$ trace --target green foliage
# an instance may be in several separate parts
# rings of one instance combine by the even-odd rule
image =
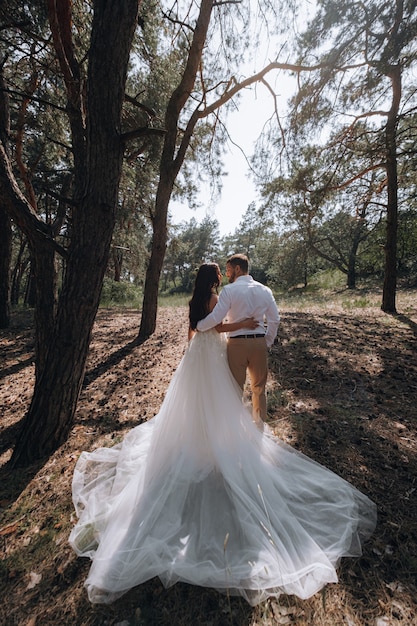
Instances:
[[[205,262],[218,262],[219,252],[219,233],[217,221],[207,217],[199,225],[194,218],[187,223],[171,228],[171,235],[169,240],[162,273],[163,277],[161,287],[162,292],[191,293],[198,267]]]
[[[117,282],[107,277],[104,280],[101,295],[100,306],[104,307],[121,306],[132,307],[139,308],[143,294],[140,288],[126,281]]]
[[[300,90],[292,101],[285,137],[275,128],[256,163],[264,162],[263,206],[250,205],[232,236],[221,239],[212,219],[171,227],[161,286],[162,292],[191,290],[196,269],[202,261],[218,261],[222,268],[229,254],[240,250],[250,256],[252,276],[282,290],[308,285],[313,275],[337,268],[346,276],[352,267],[358,278],[372,276],[382,281],[384,268],[385,210],[386,203],[384,117],[373,113],[387,109],[391,64],[400,63],[403,79],[403,109],[398,122],[399,192],[398,269],[400,278],[412,285],[417,277],[416,158],[416,95],[414,69],[417,52],[415,3],[404,2],[397,37],[389,39],[395,10],[390,3],[325,0],[317,4],[317,13],[296,44],[303,65],[322,61],[328,65],[319,71],[300,74]],[[129,71],[121,132],[144,131],[127,142],[108,275],[103,289],[102,302],[136,302],[148,260],[163,135],[147,131],[163,130],[166,106],[184,67],[192,30],[179,27],[182,7],[176,4],[167,15],[154,0],[142,0]],[[5,82],[10,90],[11,140],[21,137],[22,160],[35,193],[38,213],[48,224],[56,224],[58,242],[65,247],[70,242],[73,205],[65,200],[73,194],[73,161],[65,91],[51,42],[46,5],[42,2],[23,3],[7,0],[0,5],[3,39],[10,53],[4,59]],[[204,64],[179,125],[183,126],[205,91],[207,103],[223,93],[227,77],[234,75],[240,61],[249,57],[261,37],[252,28],[249,6],[232,5],[215,7],[213,30],[205,51]],[[212,177],[214,189],[221,186],[222,152],[227,130],[220,117],[208,118],[197,125],[182,169],[175,184],[174,194],[193,205],[201,177]],[[76,1],[73,5],[72,34],[82,76],[86,75],[92,7]],[[12,272],[18,301],[25,289],[30,261],[20,237],[14,236]],[[289,13],[283,12],[279,28],[288,23]],[[279,176],[271,176],[279,161],[282,165]],[[219,49],[216,28],[224,35]],[[29,96],[26,110],[23,106],[25,93]],[[192,21],[194,8],[186,19]]]
[[[326,0],[317,4],[317,11],[296,43],[300,61],[304,66],[320,64],[316,71],[299,73],[299,89],[291,101],[284,141],[276,138],[278,129],[272,129],[255,161],[264,175],[262,189],[265,210],[271,210],[281,228],[292,234],[280,239],[280,251],[269,269],[281,287],[297,281],[302,249],[306,280],[312,272],[312,260],[324,269],[335,267],[346,275],[348,286],[354,287],[357,279],[371,274],[382,279],[388,257],[383,252],[387,241],[393,242],[394,219],[384,220],[387,209],[399,218],[397,262],[399,274],[413,280],[417,251],[414,216],[410,212],[416,196],[415,173],[415,149],[416,135],[415,112],[417,101],[414,68],[417,61],[417,8],[414,2],[394,3],[373,1],[359,4],[353,0]],[[399,101],[400,113],[392,123],[397,129],[388,141],[387,120]],[[398,182],[387,166],[387,149],[389,144],[391,158],[397,158]],[[268,174],[279,159],[281,166],[279,175],[273,178]],[[399,72],[402,80],[400,86],[393,79]],[[398,208],[393,188],[399,195]],[[393,269],[390,257],[389,276]],[[388,198],[388,184],[392,192]]]
[[[268,282],[276,288],[285,290],[299,286],[306,287],[308,281],[309,265],[308,251],[302,240],[297,232],[289,232],[276,239],[276,243],[271,252],[271,258],[267,268]]]
[[[262,209],[258,209],[254,203],[250,203],[240,223],[233,234],[222,241],[221,260],[223,267],[228,257],[234,253],[242,253],[248,256],[250,264],[250,273],[257,280],[264,282],[268,282],[270,278],[270,274],[268,269],[271,265],[274,254],[273,250],[276,237],[274,231],[274,222],[271,216]]]

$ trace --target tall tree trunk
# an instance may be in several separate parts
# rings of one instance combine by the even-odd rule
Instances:
[[[16,260],[12,271],[11,288],[11,304],[16,306],[19,302],[22,278],[30,260],[24,258],[23,259],[27,244],[27,240],[22,232],[18,251]]]
[[[361,238],[362,226],[361,224],[356,226],[353,235],[353,239],[350,248],[348,257],[347,276],[347,285],[348,289],[356,289],[356,268],[357,254]]]
[[[384,312],[391,313],[396,313],[397,256],[398,207],[397,151],[397,133],[398,115],[401,98],[401,65],[392,66],[390,76],[392,87],[392,104],[388,116],[386,127],[386,163],[387,185],[387,211],[385,253],[385,268],[382,303],[381,307]]]
[[[356,262],[356,254],[355,256],[349,255],[348,265],[347,272],[347,288],[352,290],[356,289],[356,268],[355,270]]]
[[[99,302],[102,283],[107,264],[115,219],[115,211],[122,165],[123,149],[120,139],[120,123],[129,54],[137,19],[139,0],[125,0],[121,2],[109,2],[105,0],[95,0],[90,49],[87,89],[86,167],[84,192],[78,207],[74,212],[72,238],[68,252],[67,267],[58,306],[58,310],[45,364],[40,377],[36,382],[33,397],[11,460],[12,466],[25,466],[50,454],[65,441],[71,428],[78,398],[81,389],[92,329]]]
[[[0,207],[0,328],[5,328],[9,327],[10,321],[10,269],[12,249],[12,230],[10,218],[1,205]],[[8,153],[8,147],[10,124],[9,103],[3,75],[3,64],[0,67],[0,141]]]
[[[33,270],[34,264],[33,257],[30,257],[28,265],[28,272],[27,281],[25,286],[24,299],[24,305],[28,307],[35,308],[36,306],[36,287],[35,276]],[[38,332],[37,328],[35,332]]]
[[[142,306],[142,310],[141,323],[139,331],[139,338],[146,338],[154,333],[156,326],[159,283],[166,249],[167,239],[167,225],[168,207],[173,187],[174,181],[168,172],[164,172],[162,166],[160,168],[160,177],[155,205],[155,213],[152,221],[153,233],[150,258],[147,268],[144,289],[144,294]]]
[[[113,278],[115,282],[120,282],[121,278],[121,274],[123,261],[123,253],[119,250],[115,248],[113,248],[112,257],[114,270],[114,274]]]
[[[0,207],[0,328],[8,328],[10,324],[10,274],[12,234],[11,222],[8,215],[2,207]]]
[[[186,65],[180,83],[173,93],[169,101],[165,117],[166,132],[160,166],[160,175],[153,219],[153,233],[151,253],[146,273],[139,338],[146,338],[155,332],[157,313],[159,284],[167,243],[167,225],[168,207],[176,177],[184,160],[191,136],[198,119],[196,111],[191,117],[177,152],[178,123],[180,114],[192,91],[201,59],[214,2],[213,0],[202,0]]]

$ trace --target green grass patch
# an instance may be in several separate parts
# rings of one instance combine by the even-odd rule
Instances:
[[[340,271],[335,269],[318,272],[310,277],[309,284],[307,288],[308,290],[313,292],[318,289],[334,290],[338,289],[342,289],[346,287],[346,275]]]
[[[184,306],[187,307],[192,294],[182,293],[177,293],[179,294],[160,295],[158,299],[158,305],[162,307],[180,307]]]
[[[342,301],[343,308],[350,310],[356,308],[366,308],[370,307],[375,306],[375,302],[368,297],[364,296],[359,296],[355,297],[352,297]]]

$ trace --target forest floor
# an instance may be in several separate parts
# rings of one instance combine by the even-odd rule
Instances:
[[[166,591],[157,578],[129,592],[111,606],[89,605],[83,585],[89,568],[89,560],[77,558],[66,541],[75,520],[71,499],[71,482],[74,465],[81,451],[118,443],[128,430],[157,413],[170,379],[186,348],[187,308],[160,308],[156,333],[140,346],[135,341],[141,316],[136,310],[100,309],[96,320],[83,390],[79,402],[70,439],[40,467],[11,472],[7,464],[21,419],[29,405],[33,382],[33,328],[29,313],[15,313],[11,328],[0,333],[0,552],[0,623],[9,626],[133,625],[140,626],[270,626],[281,623],[308,626],[409,626],[417,624],[417,295],[417,291],[399,291],[397,316],[383,314],[380,309],[380,292],[321,294],[320,300],[301,296],[281,303],[282,323],[270,360],[268,391],[269,425],[279,437],[348,480],[378,504],[378,526],[360,558],[343,560],[339,569],[339,584],[328,585],[323,591],[305,602],[287,595],[252,608],[242,599],[226,597],[212,590],[179,583]]]

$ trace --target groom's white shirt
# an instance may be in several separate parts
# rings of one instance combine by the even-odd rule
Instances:
[[[234,282],[227,285],[221,291],[218,302],[211,313],[197,323],[197,331],[206,331],[221,323],[226,317],[229,323],[237,322],[245,318],[253,317],[259,322],[259,326],[253,330],[245,329],[230,332],[229,337],[244,334],[250,334],[265,333],[265,320],[267,325],[265,337],[268,348],[272,345],[276,336],[280,319],[279,312],[271,290],[266,286],[256,281],[249,275],[243,275],[236,278]]]

